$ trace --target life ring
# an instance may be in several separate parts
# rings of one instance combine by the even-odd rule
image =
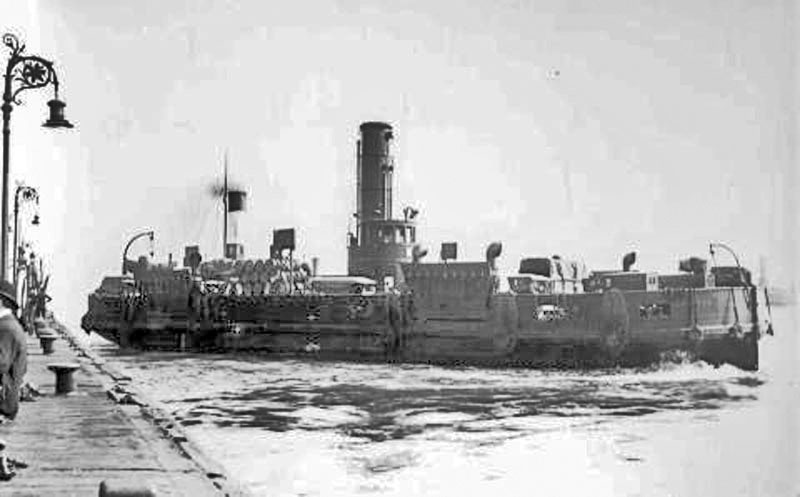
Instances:
[[[619,359],[622,353],[627,346],[630,340],[630,317],[628,312],[626,300],[623,293],[618,288],[613,288],[604,292],[602,297],[601,308],[600,332],[602,339],[602,345],[611,360],[615,362]]]

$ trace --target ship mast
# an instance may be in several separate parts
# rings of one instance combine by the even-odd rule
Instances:
[[[223,259],[227,258],[227,241],[228,219],[228,151],[226,148],[224,156],[224,169],[223,192],[222,199],[223,197],[223,243],[222,250],[223,252],[222,257]]]

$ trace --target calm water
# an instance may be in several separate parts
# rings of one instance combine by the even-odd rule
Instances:
[[[776,336],[762,340],[762,370],[754,375],[729,367],[713,368],[704,364],[665,364],[645,371],[633,370],[575,373],[377,365],[268,360],[262,357],[198,355],[153,353],[126,356],[106,346],[102,352],[182,420],[190,437],[258,495],[283,496],[417,495],[450,496],[482,495],[655,496],[800,496],[800,383],[797,364],[800,354],[792,308],[776,309]]]

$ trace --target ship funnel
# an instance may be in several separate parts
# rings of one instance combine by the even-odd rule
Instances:
[[[493,242],[487,247],[486,254],[486,260],[490,265],[492,269],[496,269],[495,263],[496,259],[501,255],[502,251],[502,242]]]
[[[392,188],[394,165],[394,159],[391,152],[391,143],[394,137],[392,128],[389,124],[381,122],[366,122],[360,125],[360,139],[358,143],[358,197],[359,201],[358,210],[359,219],[383,219],[387,220],[392,218]]]
[[[629,252],[623,257],[622,261],[623,271],[626,272],[630,271],[630,268],[635,264],[637,255],[636,252]]]
[[[403,209],[401,219],[393,218],[393,179],[395,164],[391,149],[394,139],[392,126],[383,122],[365,122],[360,125],[357,143],[357,178],[356,199],[357,211],[354,215],[356,227],[348,233],[348,275],[366,277],[379,282],[388,278],[396,280],[398,263],[418,261],[423,255],[416,245],[416,217],[419,211],[410,207]]]

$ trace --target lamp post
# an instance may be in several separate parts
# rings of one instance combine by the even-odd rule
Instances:
[[[128,270],[127,263],[126,265],[128,251],[133,243],[137,240],[144,237],[149,237],[151,244],[151,250],[150,252],[152,258],[153,254],[152,244],[154,240],[154,231],[145,231],[139,233],[135,235],[129,240],[124,249],[122,259],[122,274],[123,276],[127,274]]]
[[[14,287],[18,292],[18,267],[20,258],[18,244],[20,227],[19,226],[18,218],[20,207],[20,201],[34,201],[38,206],[39,198],[38,192],[35,188],[24,185],[20,185],[16,188],[14,200],[14,238],[12,250],[13,250],[13,258],[12,271]],[[37,225],[40,223],[38,214],[33,219],[32,224]]]
[[[741,270],[742,268],[738,257],[736,253],[727,245],[719,242],[709,243],[709,252],[713,258],[715,254],[714,248],[721,248],[725,250],[732,255],[736,263],[737,267]]]
[[[745,272],[736,253],[734,252],[732,248],[727,245],[719,242],[709,243],[709,251],[713,261],[716,266],[715,252],[714,249],[719,248],[726,250],[733,257],[739,272],[739,276],[742,282],[746,284],[745,277]]]
[[[51,128],[73,128],[72,124],[64,118],[64,108],[66,104],[58,98],[59,82],[52,62],[36,55],[23,55],[25,47],[14,34],[7,33],[2,36],[2,43],[11,50],[11,54],[4,73],[4,86],[2,108],[3,120],[2,223],[0,241],[0,281],[7,281],[8,251],[8,188],[9,166],[10,117],[14,104],[21,104],[17,98],[20,92],[31,89],[43,88],[51,84],[54,86],[54,98],[48,102],[50,112],[48,120],[42,125]]]

